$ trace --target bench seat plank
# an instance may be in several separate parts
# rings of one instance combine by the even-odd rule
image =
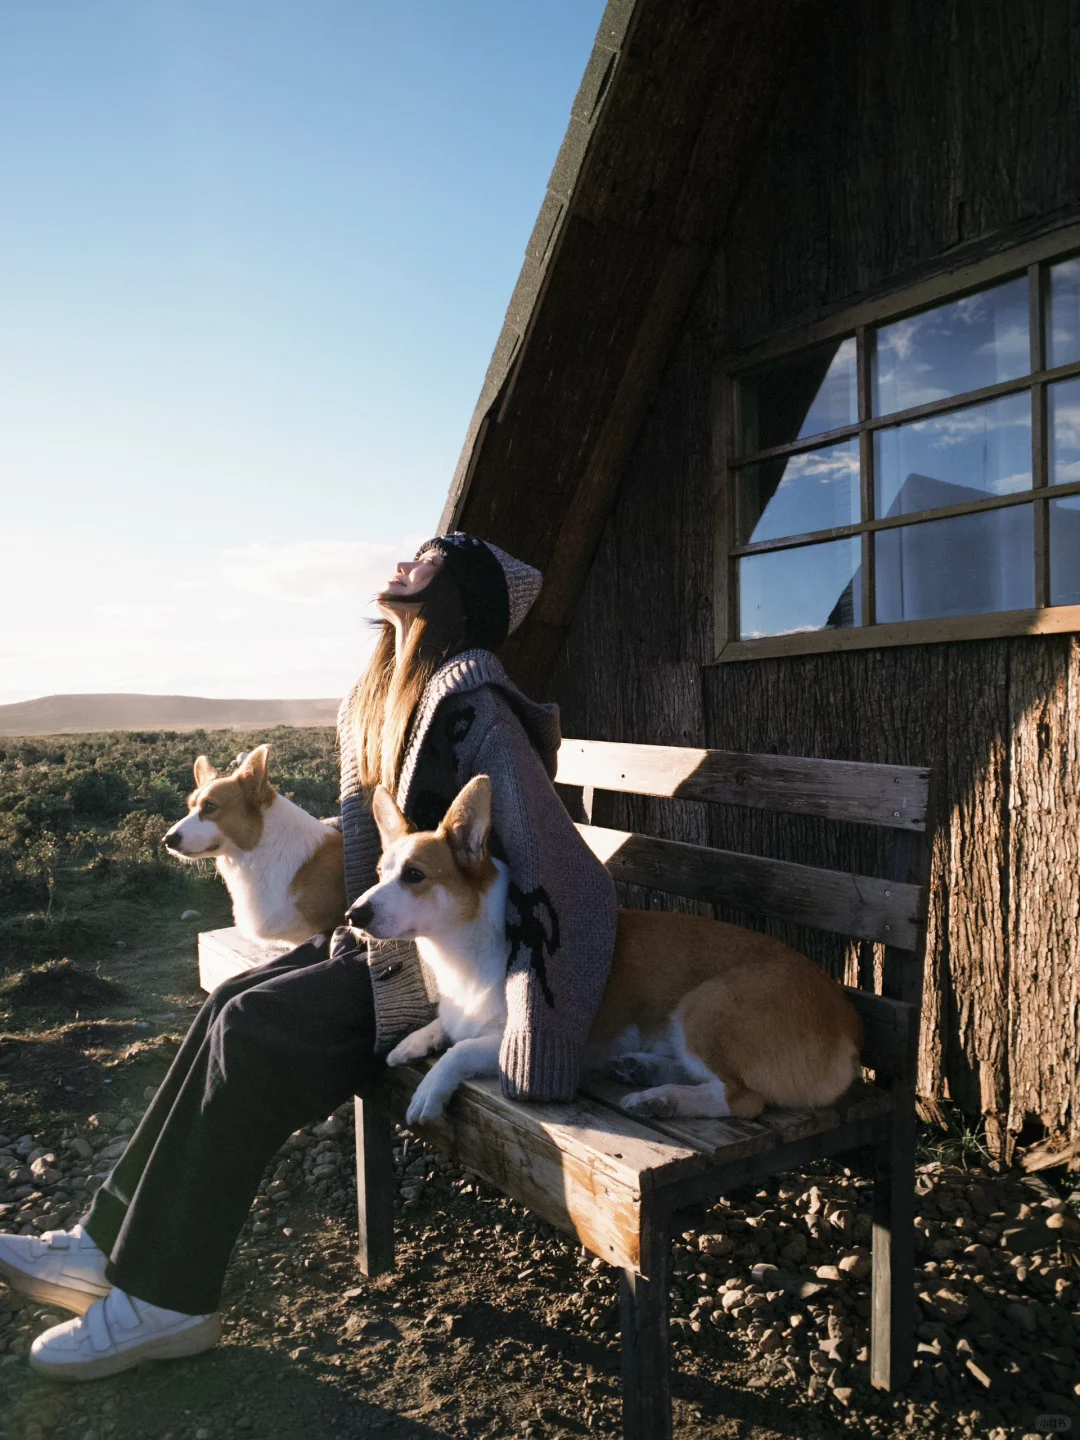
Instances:
[[[203,990],[211,991],[224,981],[277,957],[292,947],[287,944],[251,940],[234,927],[210,931],[199,932],[198,940],[199,980]]]
[[[811,815],[920,832],[925,828],[929,772],[923,768],[655,745],[564,739],[558,755],[557,783],[616,792],[687,799]]]
[[[644,1123],[654,1130],[696,1150],[712,1165],[763,1153],[777,1145],[777,1135],[758,1123],[729,1117],[721,1119],[689,1119],[649,1117]],[[618,1110],[626,1096],[634,1089],[598,1071],[588,1070],[582,1076],[581,1089],[583,1093]]]
[[[842,1124],[888,1116],[894,1108],[895,1102],[892,1092],[863,1080],[857,1080],[835,1105]]]
[[[656,1186],[703,1173],[708,1168],[703,1155],[585,1098],[559,1105],[510,1101],[503,1097],[497,1079],[479,1079],[462,1084],[443,1118],[416,1128],[421,1137],[459,1164],[519,1201],[564,1232],[574,1235],[589,1251],[613,1265],[640,1268],[642,1196]],[[424,1066],[401,1066],[389,1071],[393,1110],[402,1121],[408,1101],[424,1074]]]
[[[851,874],[580,823],[576,828],[616,882],[630,883],[710,903],[728,904],[753,913],[765,914],[841,934],[882,943],[903,950],[914,950],[917,944],[920,889],[915,885]]]

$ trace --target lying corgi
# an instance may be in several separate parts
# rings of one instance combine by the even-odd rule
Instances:
[[[188,798],[188,815],[163,836],[163,843],[175,856],[188,861],[213,857],[231,896],[236,927],[251,939],[299,944],[319,932],[332,930],[342,922],[346,907],[342,834],[280,795],[267,779],[269,745],[263,744],[242,757],[233,772],[219,776],[205,755],[194,761],[195,790]]]
[[[757,1117],[766,1105],[823,1107],[835,1101],[860,1074],[861,1021],[839,985],[805,957],[774,938],[712,919],[655,911],[620,910],[612,969],[587,1044],[587,1064],[605,1060],[616,1079],[644,1087],[624,1098],[623,1108],[642,1117]],[[509,950],[504,927],[509,871],[488,852],[492,792],[489,777],[477,776],[463,788],[435,832],[415,833],[387,790],[377,789],[372,807],[383,845],[379,881],[350,907],[350,920],[374,939],[413,938],[438,987],[439,1009],[437,1020],[404,1038],[387,1056],[390,1065],[409,1063],[450,1045],[417,1087],[408,1110],[407,1124],[435,1119],[464,1078],[497,1073],[501,1037],[506,1022],[505,985]]]

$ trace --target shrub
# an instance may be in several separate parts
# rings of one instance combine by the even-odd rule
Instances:
[[[24,840],[32,840],[45,833],[57,836],[65,836],[71,829],[73,817],[73,806],[67,797],[46,793],[28,795],[15,806],[12,815],[17,835]]]
[[[146,809],[149,814],[174,820],[182,817],[185,812],[185,798],[177,788],[167,780],[159,778],[152,781],[148,787],[145,798]]]
[[[0,852],[0,913],[8,914],[42,909],[48,904],[50,889],[47,876],[42,873],[35,873],[15,860],[10,854]]]
[[[72,808],[80,815],[103,819],[115,818],[127,814],[131,809],[131,794],[129,785],[123,775],[117,771],[92,769],[83,771],[76,775],[70,785],[69,796]]]
[[[130,812],[117,824],[112,833],[113,852],[116,858],[140,864],[161,864],[166,857],[161,841],[164,835],[170,827],[168,822],[158,815],[144,812]]]

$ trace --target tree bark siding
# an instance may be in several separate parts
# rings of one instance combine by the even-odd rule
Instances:
[[[636,442],[563,651],[555,687],[567,735],[933,766],[938,791],[920,1069],[923,1094],[952,1097],[971,1115],[985,1114],[991,1141],[1002,1154],[1030,1116],[1056,1134],[1080,1135],[1080,732],[1080,646],[1074,637],[1047,635],[711,665],[715,475],[710,462],[711,386],[718,361],[731,351],[961,261],[968,241],[990,250],[1080,213],[1080,140],[1070,117],[1080,88],[1080,9],[1070,0],[951,0],[924,6],[905,0],[810,0],[799,47],[706,282]],[[857,826],[674,801],[621,799],[609,823],[618,827],[873,875],[885,874],[885,836]],[[881,953],[792,925],[777,932],[849,982],[881,967]],[[633,891],[633,903],[669,903],[660,895]]]
[[[1008,792],[1010,824],[1008,858],[1010,972],[1007,1000],[1009,1062],[1008,1129],[1015,1134],[1029,1116],[1040,1120],[1054,1132],[1076,1131],[1080,1104],[1080,825],[1077,814],[1080,767],[1080,645],[1075,637],[1062,636],[1037,645],[1021,641],[1010,642],[1009,728],[1011,741]]]

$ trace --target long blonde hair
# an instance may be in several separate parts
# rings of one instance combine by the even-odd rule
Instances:
[[[378,621],[379,635],[371,661],[355,693],[350,720],[352,726],[360,780],[369,797],[379,783],[396,793],[413,717],[427,686],[438,669],[466,647],[466,618],[457,584],[444,566],[431,577],[408,632],[400,663],[395,660],[395,629],[389,620]]]

